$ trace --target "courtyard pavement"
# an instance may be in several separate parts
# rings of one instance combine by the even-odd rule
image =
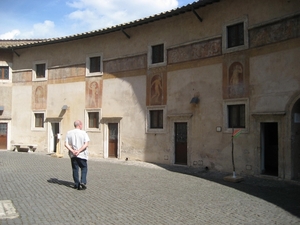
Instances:
[[[71,188],[72,183],[71,166],[69,158],[58,158],[40,153],[26,153],[7,151],[0,151],[0,225],[19,224],[25,225],[66,224],[141,225],[173,225],[240,224],[284,224],[300,224],[300,184],[296,182],[291,182],[255,177],[244,177],[244,182],[234,183],[222,180],[226,174],[208,172],[176,166],[164,166],[140,162],[98,159],[89,159],[88,185],[86,190],[79,191]]]

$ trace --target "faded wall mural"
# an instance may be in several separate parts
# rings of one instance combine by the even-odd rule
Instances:
[[[249,61],[247,56],[240,54],[242,55],[231,54],[233,55],[228,55],[224,58],[223,69],[223,96],[225,99],[228,98],[237,98],[248,97],[249,81],[248,71],[249,69]]]
[[[231,64],[229,68],[229,80],[228,91],[229,97],[239,97],[244,95],[244,85],[243,80],[244,82],[243,73],[243,68],[242,64],[238,62],[235,62]]]
[[[160,67],[156,68],[152,68],[148,70],[147,81],[147,105],[162,105],[166,104],[166,100],[167,80],[167,75],[166,68],[164,67]]]
[[[221,55],[221,38],[207,41],[205,41],[191,44],[171,49],[168,50],[168,64],[170,64],[188,61],[206,58],[214,56]]]
[[[100,80],[96,78],[97,79],[90,79],[86,81],[86,108],[101,108],[101,106],[102,100],[101,102],[102,96],[102,80]]]
[[[42,110],[46,109],[47,97],[47,85],[45,84],[40,84],[39,82],[39,85],[33,85],[32,88],[32,97],[33,95],[32,104],[32,109],[37,110],[44,109]]]

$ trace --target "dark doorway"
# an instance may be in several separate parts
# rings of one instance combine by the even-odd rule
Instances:
[[[110,123],[108,124],[109,134],[109,157],[112,158],[117,158],[118,142],[118,123]]]
[[[54,136],[53,141],[53,152],[57,152],[58,142],[59,141],[57,135],[60,133],[59,128],[59,123],[52,123],[51,126],[52,124],[52,128],[53,138]]]
[[[300,99],[298,99],[294,105],[291,114],[291,161],[292,179],[300,181]]]
[[[7,147],[7,123],[0,123],[0,149],[5,149],[6,151]]]
[[[278,176],[278,124],[275,122],[270,122],[268,123],[261,123],[261,160],[262,174],[264,174],[274,176]]]
[[[181,122],[179,123],[175,123],[175,164],[187,165],[187,123],[185,122]]]

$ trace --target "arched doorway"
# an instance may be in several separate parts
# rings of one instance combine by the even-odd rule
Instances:
[[[300,180],[300,99],[298,99],[293,106],[292,110],[291,111],[291,145],[292,173],[292,179],[299,180]]]

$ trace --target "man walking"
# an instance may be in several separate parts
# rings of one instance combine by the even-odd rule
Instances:
[[[71,161],[74,183],[74,188],[78,189],[79,190],[85,190],[86,186],[87,180],[86,181],[88,166],[87,168],[88,152],[88,145],[90,140],[86,132],[82,130],[82,122],[79,120],[75,120],[74,125],[75,129],[68,131],[66,137],[65,142],[65,146],[69,151],[69,155],[71,159]],[[81,170],[81,178],[79,181],[79,167]]]

